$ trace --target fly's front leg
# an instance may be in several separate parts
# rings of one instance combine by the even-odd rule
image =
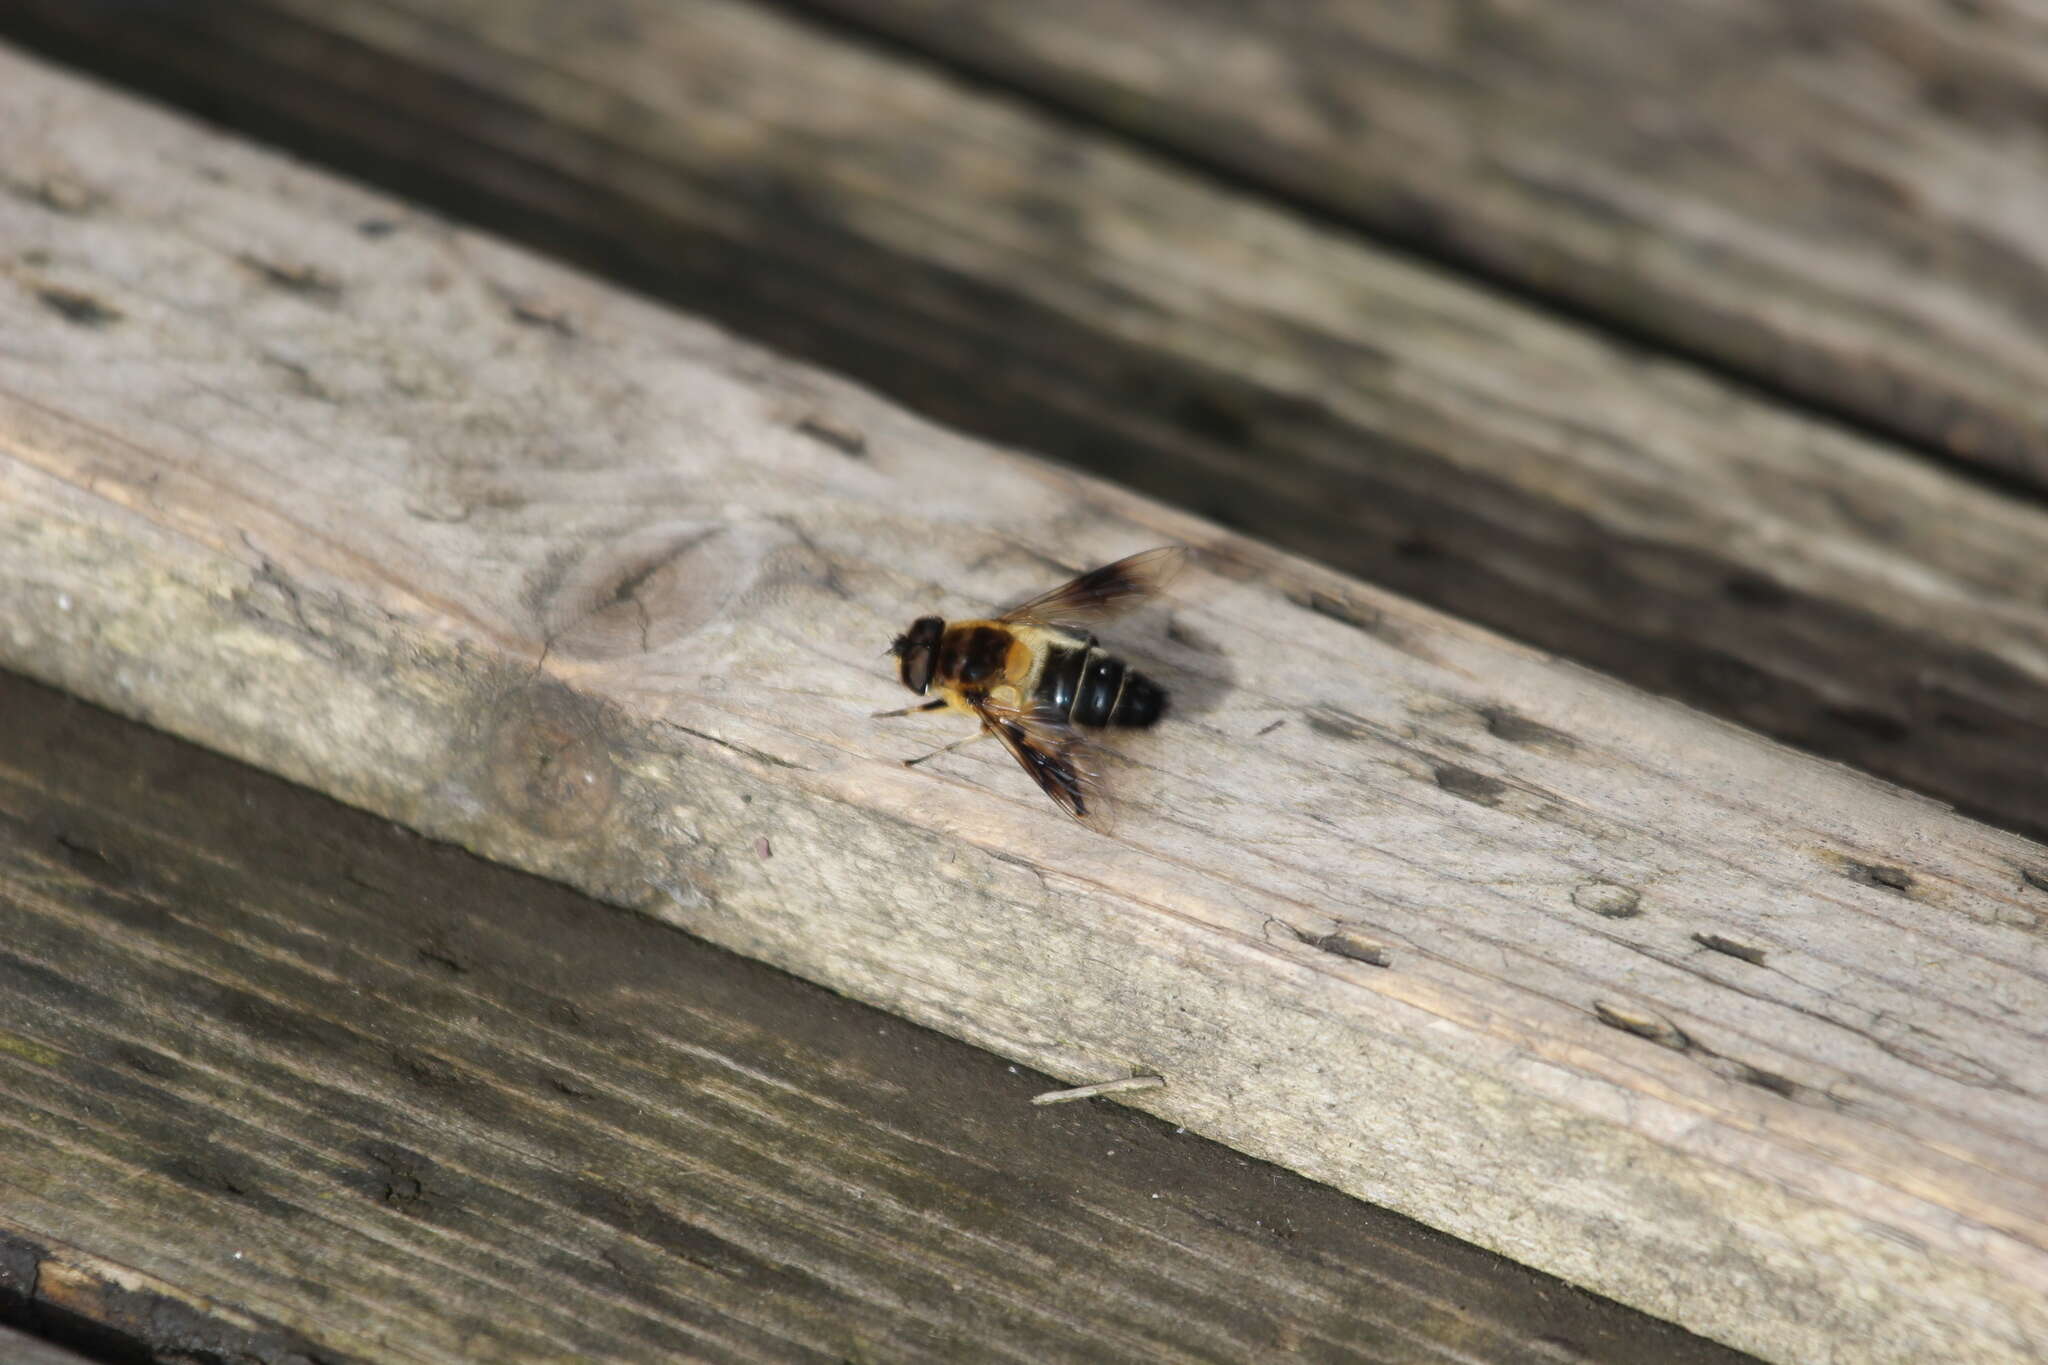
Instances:
[[[893,718],[945,709],[949,703],[943,698],[935,698],[924,703],[895,710],[872,713],[872,718]]]
[[[904,760],[904,766],[909,767],[915,766],[941,754],[947,753],[989,736],[993,732],[984,728],[974,734],[929,752],[916,758]]]

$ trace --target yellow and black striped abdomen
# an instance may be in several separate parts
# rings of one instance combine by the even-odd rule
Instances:
[[[1082,726],[1142,728],[1154,724],[1165,711],[1166,693],[1158,685],[1098,647],[1088,638],[1048,647],[1033,690],[1032,701]]]

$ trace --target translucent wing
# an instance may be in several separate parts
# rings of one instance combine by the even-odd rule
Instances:
[[[1053,590],[1010,609],[997,619],[1004,622],[1032,622],[1056,627],[1087,629],[1126,611],[1159,592],[1183,568],[1187,553],[1184,547],[1170,546],[1143,552],[1091,570]]]
[[[974,708],[989,731],[997,736],[1015,759],[1052,800],[1075,819],[1104,832],[1110,827],[1109,808],[1092,746],[1056,713],[1046,709],[1021,710],[980,698],[973,701]]]

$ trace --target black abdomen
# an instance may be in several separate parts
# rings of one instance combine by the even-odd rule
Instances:
[[[1096,727],[1116,726],[1138,728],[1154,724],[1164,712],[1166,694],[1158,685],[1105,652],[1092,646],[1083,648],[1054,648],[1049,651],[1033,700],[1078,725]]]

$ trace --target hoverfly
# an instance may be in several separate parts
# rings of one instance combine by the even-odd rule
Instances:
[[[920,617],[892,643],[903,684],[916,694],[937,693],[924,704],[876,714],[882,718],[950,709],[969,713],[981,723],[976,734],[906,763],[913,764],[993,734],[1054,802],[1079,821],[1102,824],[1102,781],[1081,731],[1150,727],[1164,714],[1168,694],[1157,684],[1100,647],[1090,630],[1157,594],[1184,564],[1186,550],[1176,546],[1151,550],[1099,567],[991,619],[948,622],[937,616]]]

